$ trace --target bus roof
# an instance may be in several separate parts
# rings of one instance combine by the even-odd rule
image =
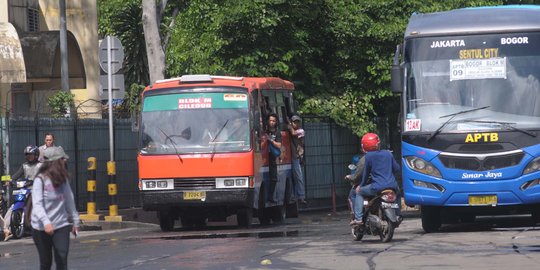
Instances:
[[[501,6],[470,8],[458,9],[449,11],[423,14],[413,14],[410,19],[405,34],[405,39],[426,36],[459,35],[485,33],[517,32],[540,31],[540,6],[530,5],[509,5],[507,6]]]
[[[144,91],[149,91],[159,89],[182,87],[203,87],[220,86],[243,87],[254,89],[281,89],[294,90],[294,85],[289,81],[274,77],[244,77],[222,76],[218,76],[202,74],[196,75],[184,75],[180,77],[156,81],[153,85],[148,86]]]

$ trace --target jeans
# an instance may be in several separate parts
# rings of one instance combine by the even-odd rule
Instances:
[[[56,269],[67,269],[67,260],[69,248],[69,234],[71,231],[71,226],[66,226],[55,230],[53,235],[50,235],[43,231],[33,229],[32,232],[33,239],[38,251],[41,270],[47,270],[51,269],[52,263],[52,254],[54,249],[54,256],[56,265]]]
[[[305,199],[305,185],[303,173],[301,164],[300,163],[300,159],[293,159],[292,162],[292,166],[294,183],[295,195],[297,199]]]
[[[356,192],[354,189],[350,194],[351,196],[351,200],[353,203],[353,208],[356,221],[357,220],[362,220],[363,216],[364,198],[364,196],[376,196],[377,192],[371,188],[371,185],[361,186],[360,192]],[[356,187],[354,185],[353,189]]]

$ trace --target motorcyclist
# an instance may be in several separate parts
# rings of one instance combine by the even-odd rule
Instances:
[[[362,151],[361,153],[354,156],[351,165],[354,164],[354,169],[351,169],[351,174],[345,176],[345,180],[349,181],[351,185],[351,189],[349,193],[348,199],[349,207],[352,213],[351,214],[352,217],[351,220],[355,220],[355,212],[362,211],[354,208],[355,204],[354,205],[355,198],[356,188],[359,184],[364,169],[365,159],[365,153]],[[357,206],[362,208],[362,205]]]
[[[355,226],[363,224],[362,218],[363,216],[363,204],[364,196],[375,196],[381,191],[385,189],[394,189],[399,195],[399,186],[393,174],[400,171],[400,167],[394,158],[391,152],[387,150],[380,150],[380,141],[378,135],[374,133],[366,133],[361,140],[362,149],[366,153],[364,167],[360,183],[356,188],[354,194],[354,205],[355,219],[351,221],[351,225]],[[371,175],[371,183],[367,184],[367,180]],[[400,196],[398,195],[398,204],[400,204]],[[398,220],[401,220],[401,216],[399,216]],[[398,215],[400,215],[400,211],[398,210]]]
[[[17,180],[24,178],[29,180],[33,180],[37,174],[42,163],[38,161],[39,155],[39,150],[38,146],[33,145],[29,145],[24,149],[24,153],[26,160],[12,176],[12,181],[10,185],[15,186]],[[10,227],[13,205],[9,207],[9,208],[4,217],[4,224],[3,228],[4,234],[4,241],[9,240],[12,236]],[[31,205],[31,201],[27,202]],[[25,213],[27,217],[29,213]],[[31,200],[31,198],[28,199]]]

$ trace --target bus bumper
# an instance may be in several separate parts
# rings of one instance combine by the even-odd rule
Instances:
[[[534,173],[513,179],[461,181],[443,179],[432,177],[412,171],[408,168],[403,168],[403,185],[406,204],[411,205],[446,206],[488,206],[492,207],[499,206],[513,206],[529,204],[540,204],[540,184],[535,185],[525,188],[526,184],[540,178],[540,173]]]
[[[165,208],[201,207],[236,207],[240,208],[245,207],[252,207],[253,203],[254,193],[253,189],[220,189],[218,190],[198,190],[180,191],[176,190],[158,191],[145,191],[141,192],[143,209],[147,211],[156,211]],[[196,199],[185,199],[188,192],[204,192],[204,196]]]

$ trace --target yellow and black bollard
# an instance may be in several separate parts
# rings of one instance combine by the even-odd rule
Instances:
[[[117,195],[116,172],[116,166],[114,161],[108,161],[107,164],[107,170],[109,178],[108,191],[110,198],[109,212],[109,216],[105,216],[105,220],[108,221],[121,222],[123,217],[118,215],[118,202]]]
[[[100,215],[96,214],[96,194],[95,196],[96,188],[96,171],[97,167],[96,162],[96,157],[89,157],[87,161],[88,161],[87,171],[88,173],[87,178],[87,190],[88,194],[87,209],[87,214],[81,214],[80,219],[84,221],[96,221],[100,219]]]

